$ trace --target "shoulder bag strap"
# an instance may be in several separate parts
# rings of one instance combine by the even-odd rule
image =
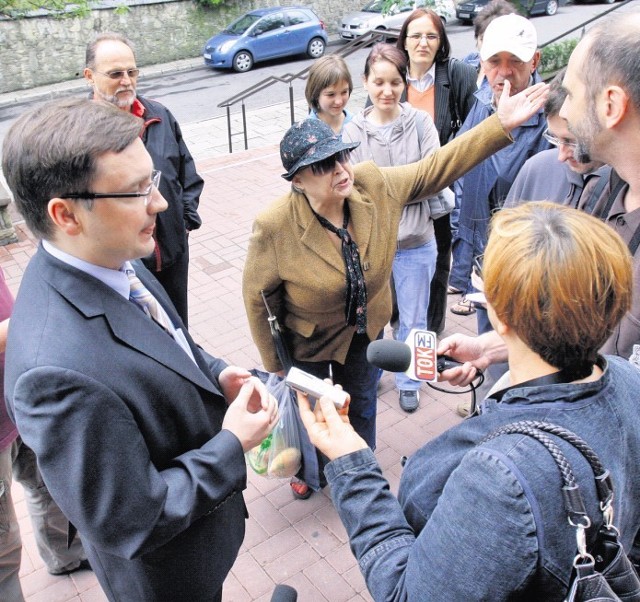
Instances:
[[[453,66],[456,59],[452,58],[449,58],[447,64],[447,72],[449,84],[449,104],[451,120],[451,136],[455,135],[462,126],[462,122],[455,92],[455,89],[453,73]]]
[[[605,187],[611,179],[603,175],[599,177],[598,181],[592,190],[591,194],[588,201],[584,205],[583,209],[586,213],[593,214],[594,207],[601,196],[603,192]]]
[[[502,434],[521,434],[535,438],[549,451],[555,461],[563,480],[563,496],[569,522],[577,531],[578,553],[574,560],[574,570],[566,600],[570,602],[640,600],[640,581],[619,540],[619,533],[613,522],[613,489],[609,471],[604,468],[597,455],[587,443],[573,432],[554,424],[538,421],[521,421],[505,425],[490,434],[481,442],[488,441]],[[597,534],[591,553],[587,552],[585,531],[591,525],[579,489],[567,458],[550,438],[549,433],[561,438],[578,450],[589,463],[594,474],[597,492],[603,517],[603,524]]]

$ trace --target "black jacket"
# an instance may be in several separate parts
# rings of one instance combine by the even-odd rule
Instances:
[[[146,110],[143,117],[145,123],[142,140],[153,161],[154,168],[163,171],[159,190],[168,203],[168,209],[157,216],[155,239],[157,243],[155,257],[143,259],[144,264],[153,271],[159,271],[175,262],[178,257],[187,250],[187,231],[198,229],[202,223],[197,211],[204,182],[201,177],[197,174],[194,161],[183,139],[179,125],[169,110],[158,102],[142,97],[137,97]]]

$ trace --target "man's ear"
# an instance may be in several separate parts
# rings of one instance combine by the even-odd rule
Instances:
[[[93,71],[90,68],[86,67],[83,71],[83,75],[89,86],[93,86],[95,82],[94,81]]]
[[[532,69],[532,73],[536,70],[540,62],[541,55],[540,51],[536,50],[532,60],[533,62]]]
[[[49,201],[47,208],[49,216],[58,231],[69,236],[75,236],[82,232],[82,224],[78,217],[78,212],[79,204],[75,203],[68,199],[54,198]]]
[[[621,87],[616,85],[606,86],[602,94],[603,104],[602,108],[604,121],[607,128],[611,129],[619,124],[627,113],[630,99],[628,93]]]

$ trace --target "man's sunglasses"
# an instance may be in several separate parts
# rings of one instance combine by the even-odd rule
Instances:
[[[102,72],[96,71],[96,72],[109,78],[113,80],[119,80],[123,78],[125,74],[131,79],[137,78],[140,72],[140,70],[136,68],[132,68],[127,70],[117,70],[106,72]]]

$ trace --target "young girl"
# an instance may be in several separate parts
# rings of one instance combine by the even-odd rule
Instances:
[[[320,119],[330,126],[337,135],[341,134],[343,126],[351,120],[352,114],[345,109],[353,89],[352,79],[347,64],[341,57],[334,55],[328,55],[320,58],[314,63],[309,72],[305,93],[306,98],[309,106],[310,118]]]
[[[372,160],[379,166],[405,165],[417,161],[440,147],[437,131],[429,114],[400,101],[405,88],[408,58],[398,48],[385,44],[375,44],[366,61],[363,78],[364,86],[373,104],[355,117],[344,129],[343,140],[361,142],[360,146],[352,151],[351,158],[353,163]],[[428,198],[424,198],[405,207],[400,222],[397,251],[394,258],[392,275],[398,314],[397,323],[392,322],[395,338],[404,341],[412,328],[426,330],[431,281],[435,271],[437,251],[433,222]],[[418,408],[420,383],[400,373],[396,375],[400,407],[410,413]]]

